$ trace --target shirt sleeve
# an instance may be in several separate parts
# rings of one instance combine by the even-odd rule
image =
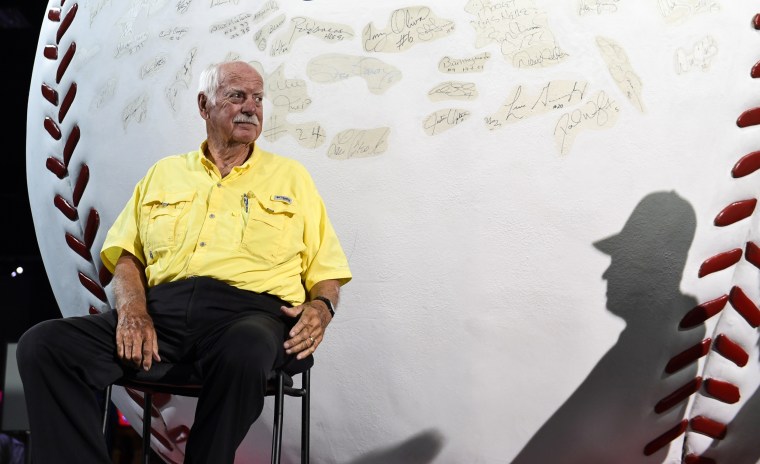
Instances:
[[[311,177],[307,177],[307,187],[308,193],[304,211],[304,243],[306,247],[302,264],[302,279],[307,292],[317,283],[324,280],[338,280],[342,286],[351,280],[352,276],[346,257],[340,244],[338,238],[328,217],[324,202],[315,187]]]
[[[139,259],[144,266],[146,264],[138,226],[142,192],[142,180],[135,188],[131,197],[109,230],[103,245],[100,255],[102,262],[111,273],[113,273],[117,262],[123,251],[127,251]]]

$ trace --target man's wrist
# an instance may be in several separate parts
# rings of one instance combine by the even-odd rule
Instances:
[[[326,297],[322,296],[315,296],[312,300],[312,301],[317,300],[321,301],[326,305],[328,310],[330,313],[331,317],[334,317],[335,313],[333,305],[331,301],[331,300]]]

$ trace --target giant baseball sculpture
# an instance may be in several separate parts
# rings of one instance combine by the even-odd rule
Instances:
[[[198,72],[208,63],[234,58],[253,62],[267,82],[264,131],[257,144],[306,164],[320,189],[355,274],[318,355],[313,377],[312,454],[314,463],[388,463],[757,463],[759,422],[760,228],[756,207],[760,186],[760,65],[760,4],[725,0],[452,0],[423,3],[334,0],[50,0],[41,30],[29,96],[27,154],[29,192],[39,245],[63,317],[110,310],[110,276],[97,257],[105,234],[138,179],[157,158],[197,148],[204,132],[195,104]],[[152,447],[169,463],[180,463],[196,400],[166,396],[156,401]],[[237,463],[268,462],[269,422],[266,410],[239,450]],[[115,393],[115,403],[138,429],[142,417],[137,395],[122,389]],[[297,430],[285,429],[285,455],[297,456]]]

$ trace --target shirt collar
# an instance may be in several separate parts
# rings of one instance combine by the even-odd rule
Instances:
[[[213,162],[207,158],[204,154],[207,148],[208,141],[204,140],[200,145],[197,155],[197,161],[204,167],[208,174],[213,174],[217,177],[221,177],[221,173]],[[258,146],[252,141],[253,149],[251,154],[248,158],[242,165],[233,167],[233,168],[229,175],[245,172],[257,164],[261,156],[261,151]]]

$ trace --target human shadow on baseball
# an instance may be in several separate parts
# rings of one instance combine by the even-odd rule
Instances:
[[[690,204],[673,191],[650,193],[639,202],[619,234],[596,242],[592,246],[612,257],[610,264],[601,277],[607,281],[607,310],[626,321],[615,345],[609,349],[589,373],[587,377],[535,434],[512,462],[516,464],[557,463],[569,464],[662,462],[667,454],[668,441],[644,453],[645,446],[678,424],[684,417],[686,401],[680,401],[660,413],[655,412],[654,405],[696,377],[698,367],[693,362],[669,375],[664,368],[672,357],[701,341],[706,330],[701,326],[688,330],[679,330],[679,323],[682,317],[697,304],[696,298],[681,293],[680,286],[687,255],[693,239],[696,225],[696,216]]]
[[[425,464],[432,463],[440,452],[445,444],[446,440],[443,434],[438,430],[433,428],[424,430],[399,443],[374,450],[350,462],[350,464],[372,464],[405,463]]]

